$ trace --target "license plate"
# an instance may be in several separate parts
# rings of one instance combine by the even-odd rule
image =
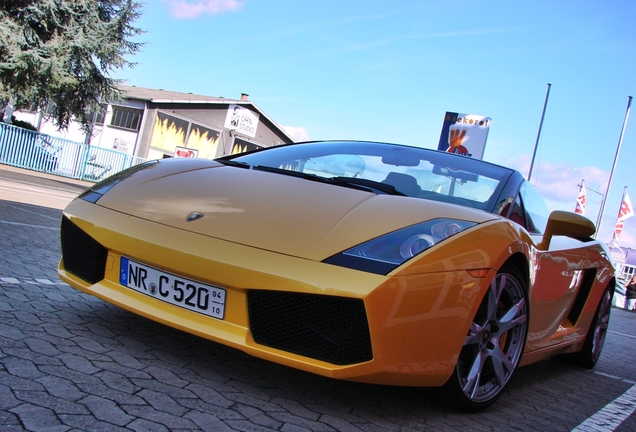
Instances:
[[[224,318],[226,291],[220,288],[208,285],[159,270],[134,261],[125,257],[121,257],[120,264],[120,284],[139,292],[171,304],[212,317],[220,319]]]

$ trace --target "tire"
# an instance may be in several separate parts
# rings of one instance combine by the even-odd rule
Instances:
[[[448,404],[461,410],[471,412],[481,410],[491,405],[500,397],[517,367],[524,348],[528,330],[528,309],[527,292],[519,271],[510,266],[504,266],[494,278],[479,307],[463,345],[453,374],[441,389],[442,396]]]
[[[581,351],[574,353],[557,356],[556,359],[561,360],[580,367],[588,369],[592,369],[596,364],[600,356],[604,343],[607,332],[610,316],[613,291],[609,286],[604,292],[600,300]]]

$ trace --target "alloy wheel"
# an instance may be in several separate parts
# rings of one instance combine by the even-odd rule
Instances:
[[[456,371],[458,383],[465,397],[473,404],[487,406],[499,396],[515,370],[523,351],[527,330],[528,309],[525,291],[518,278],[509,273],[501,272],[493,280],[472,323],[458,360]]]

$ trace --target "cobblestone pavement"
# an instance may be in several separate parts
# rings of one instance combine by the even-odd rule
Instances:
[[[635,314],[615,308],[604,352],[595,371],[582,370],[556,361],[546,361],[520,369],[503,397],[492,407],[482,413],[468,414],[453,412],[438,402],[434,389],[384,387],[331,380],[280,366],[162,325],[133,314],[71,288],[57,279],[56,269],[59,258],[59,222],[64,201],[79,193],[87,184],[25,174],[0,167],[0,431],[283,431],[287,432],[304,431],[569,431],[633,388],[636,381]],[[630,416],[619,425],[584,430],[636,430],[636,423]],[[618,411],[625,412],[636,407],[622,404]],[[53,195],[59,206],[47,202]]]

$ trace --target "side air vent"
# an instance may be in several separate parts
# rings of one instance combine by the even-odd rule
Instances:
[[[259,344],[339,365],[353,364],[368,361],[373,358],[370,336],[364,303],[361,299],[357,299],[320,295],[258,290],[250,290],[248,294],[248,305],[250,328],[254,340]]]
[[[598,269],[592,268],[584,270],[577,296],[567,317],[572,324],[577,324],[592,289]]]
[[[104,278],[108,250],[100,244],[67,218],[63,216],[61,226],[61,245],[64,269],[70,273],[92,284],[99,282]]]

